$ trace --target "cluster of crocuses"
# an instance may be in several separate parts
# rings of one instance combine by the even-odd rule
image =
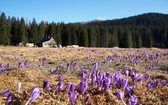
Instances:
[[[29,65],[29,61],[27,60],[24,61],[26,62],[20,61],[18,64],[18,68],[28,67]]]
[[[5,104],[6,105],[8,105],[10,101],[11,100],[13,95],[11,91],[10,90],[6,88],[7,89],[5,89],[1,92],[0,96],[7,97]]]
[[[0,74],[2,71],[3,73],[5,69],[3,64],[0,64]]]
[[[76,62],[74,61],[69,62],[71,63],[67,63],[67,67],[68,71],[69,69],[73,69],[76,65]]]
[[[37,86],[36,86],[32,88],[30,93],[30,97],[26,104],[27,105],[32,102],[34,101],[39,97],[40,93],[40,88]],[[6,88],[7,89],[5,89],[1,92],[0,96],[7,97],[6,100],[5,105],[8,105],[10,102],[13,96],[12,90],[11,92],[10,90]],[[22,93],[20,91],[21,87],[21,83],[22,85],[21,81],[18,81],[17,86],[18,84],[18,93]]]

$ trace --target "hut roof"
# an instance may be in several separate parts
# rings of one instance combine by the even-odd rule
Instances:
[[[44,38],[39,42],[41,43],[46,42],[51,43],[55,43],[56,44],[55,40],[52,38]]]

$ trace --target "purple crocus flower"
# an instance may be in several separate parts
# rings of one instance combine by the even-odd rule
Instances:
[[[121,91],[115,92],[115,95],[119,98],[117,99],[122,100],[124,96],[124,92],[120,90]]]
[[[155,85],[158,86],[159,86],[160,81],[158,80],[156,80]]]
[[[69,91],[73,92],[75,90],[76,86],[75,85],[71,83],[67,83],[66,86],[67,91]]]
[[[130,95],[134,94],[133,93],[133,87],[129,85],[127,85],[125,89],[126,93],[128,93]]]
[[[153,81],[149,81],[147,84],[147,90],[148,90],[154,86],[155,84],[155,82]]]
[[[30,97],[27,103],[25,104],[28,105],[29,101],[31,103],[32,102],[38,98],[40,94],[40,88],[36,86],[31,89]]]
[[[132,79],[137,81],[135,82],[140,82],[143,78],[143,74],[139,73],[136,73],[134,77]]]
[[[91,82],[92,80],[92,84],[94,84],[96,81],[96,76],[93,75],[92,78]]]
[[[21,84],[22,84],[19,80],[17,86],[18,84],[18,93],[20,93]]]
[[[138,100],[137,96],[130,96],[132,97],[128,97],[127,102],[127,104],[132,105],[136,105],[138,101]]]
[[[129,75],[129,71],[127,70],[126,69],[124,73],[127,77]]]
[[[64,78],[63,76],[59,76],[58,79],[61,83]]]
[[[7,97],[11,91],[10,90],[6,88],[7,89],[4,89],[0,95],[1,96]]]
[[[29,61],[27,59],[24,63],[24,66],[27,67],[29,66]]]
[[[18,67],[19,68],[25,67],[24,66],[24,62],[19,62]]]
[[[76,98],[77,100],[77,95],[78,95],[77,91],[74,92],[68,91],[68,96],[71,103],[71,105],[74,105],[75,103]]]
[[[11,68],[10,67],[10,63],[7,63],[7,69]]]
[[[81,81],[80,84],[80,88],[83,98],[84,96],[85,92],[87,88],[87,86],[86,82]]]
[[[12,98],[13,94],[10,92],[7,97],[5,105],[8,105],[10,101]]]
[[[57,86],[56,84],[56,89],[58,92],[59,93],[62,89],[63,85],[62,82],[58,82]]]
[[[121,100],[124,105],[125,105],[127,104],[123,101],[124,93],[124,92],[120,90],[121,91],[116,92],[115,95],[119,98],[117,99]]]
[[[146,74],[145,77],[146,81],[147,80],[150,78],[150,74]]]
[[[52,74],[56,74],[56,71],[58,71],[52,68],[50,70],[51,75]]]
[[[106,78],[103,80],[103,84],[104,92],[107,91],[110,85],[111,80],[109,79],[111,78]]]
[[[81,75],[81,79],[85,78],[86,76],[87,75],[83,72]]]
[[[48,80],[44,80],[43,85],[43,89],[49,90],[50,88],[50,82]]]
[[[166,86],[168,83],[168,81],[164,80],[160,80],[160,83],[164,86]]]
[[[121,80],[121,85],[123,92],[127,86],[128,82],[128,80],[123,78]]]

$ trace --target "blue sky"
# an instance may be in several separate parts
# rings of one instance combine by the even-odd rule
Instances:
[[[73,22],[84,22],[92,20],[97,19],[109,20],[122,18],[150,12],[157,12],[161,13],[168,14],[168,0],[0,0],[0,12],[5,12],[6,16],[14,16],[19,18],[23,17],[28,20],[32,21],[33,18],[35,18],[37,22],[44,21],[53,22],[51,21],[58,22],[62,22],[66,23]]]

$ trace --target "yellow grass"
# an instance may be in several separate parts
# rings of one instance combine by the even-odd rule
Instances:
[[[126,55],[134,55],[132,56],[139,55],[129,50],[136,50],[134,49],[124,49],[116,48],[118,49],[104,48],[32,48],[22,47],[4,46],[0,46],[0,64],[3,64],[5,68],[6,68],[6,64],[10,62],[11,66],[10,69],[6,69],[5,69],[5,73],[0,73],[0,92],[7,88],[12,91],[14,95],[11,102],[16,105],[24,105],[29,98],[32,87],[36,86],[40,87],[40,90],[43,91],[42,86],[44,80],[49,80],[52,88],[49,92],[39,94],[41,95],[31,105],[70,105],[65,86],[67,82],[71,82],[78,85],[80,81],[80,76],[75,73],[81,73],[79,66],[84,66],[82,67],[86,70],[93,68],[89,65],[95,61],[104,62],[104,57],[108,55],[112,56],[115,53],[120,56]],[[137,84],[134,93],[138,98],[138,104],[149,105],[164,105],[168,104],[168,86],[160,86],[159,88],[153,87],[150,91],[146,93],[146,82],[142,81],[141,83]],[[91,105],[122,105],[121,101],[117,99],[117,97],[113,94],[118,90],[114,85],[105,94],[95,88],[91,88],[87,89],[86,94],[90,96],[88,104]],[[106,64],[102,63],[102,67],[98,68],[101,72],[108,71],[112,74],[116,69],[122,69],[122,71],[127,68],[132,67],[135,71],[143,74],[147,73],[151,74],[151,78],[155,79],[161,79],[168,80],[168,74],[165,74],[165,71],[161,70],[151,71],[147,71],[143,70],[145,64],[141,63],[134,66],[127,61],[128,65],[123,65],[115,66],[115,64],[119,64],[119,60],[110,64]],[[70,70],[64,69],[66,70],[59,71],[54,75],[49,74],[49,68],[56,68],[57,65],[61,64],[65,65],[73,60],[78,63],[77,64],[76,68]],[[59,74],[64,76],[63,84],[63,89],[60,94],[52,94],[58,81]],[[164,53],[168,54],[168,53],[161,49],[153,48],[149,49],[143,48],[138,50],[144,51],[148,50],[149,53],[156,52]],[[24,68],[18,68],[18,63],[25,60],[29,61],[31,66]],[[39,59],[42,58],[51,63],[40,67],[38,67]],[[76,103],[78,105],[82,105],[82,99],[79,88],[75,88],[79,93]],[[17,91],[17,83],[19,79],[22,83],[21,90],[21,95]],[[160,66],[164,66],[168,65],[168,56],[164,60],[160,61]],[[7,97],[0,97],[0,105],[4,105]],[[90,57],[90,61],[86,62],[85,57]],[[19,60],[10,60],[14,57]],[[24,93],[24,90],[27,90],[27,93]],[[129,82],[131,82],[131,78],[129,78]],[[88,87],[92,87],[90,83]],[[3,56],[4,60],[1,59]]]

